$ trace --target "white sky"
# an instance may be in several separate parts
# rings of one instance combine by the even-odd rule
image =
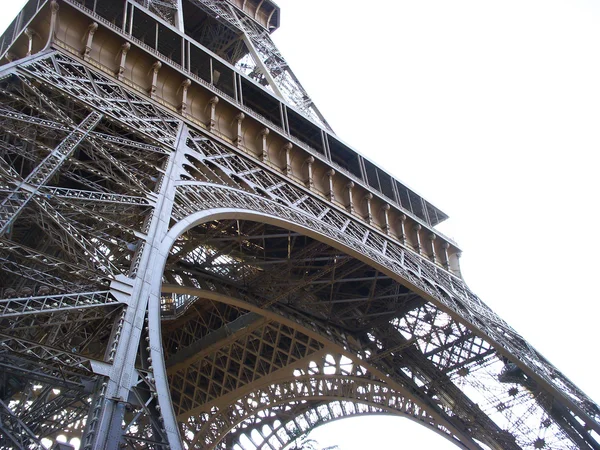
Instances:
[[[600,402],[598,346],[600,247],[598,231],[600,178],[597,174],[600,145],[600,3],[592,0],[447,0],[362,2],[345,0],[276,0],[282,10],[282,27],[273,35],[281,51],[338,135],[451,216],[439,229],[455,239],[464,251],[462,261],[463,275],[472,289],[596,402]],[[323,444],[340,444],[342,449],[454,448],[433,434],[404,420],[358,418],[322,427],[313,435]],[[1,30],[5,28],[23,2],[2,0]]]
[[[594,400],[600,402],[598,343],[600,249],[598,195],[600,191],[598,155],[600,148],[600,3],[590,0],[502,0],[446,0],[365,2],[333,0],[277,0],[282,10],[281,29],[274,34],[278,47],[339,136],[417,190],[451,217],[438,228],[456,240],[463,250],[462,267],[468,286]],[[324,443],[341,443],[343,450],[391,448],[444,448],[447,444],[426,443],[403,426],[405,422],[356,422],[343,428],[313,435]],[[372,430],[378,423],[388,430],[383,435]]]

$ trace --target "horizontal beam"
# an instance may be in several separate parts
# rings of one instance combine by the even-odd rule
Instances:
[[[231,322],[212,332],[183,349],[179,350],[176,354],[168,358],[165,363],[168,371],[178,370],[187,362],[194,361],[200,359],[215,349],[223,346],[267,324],[269,320],[258,314],[253,312],[249,312]]]
[[[85,293],[52,295],[46,296],[27,297],[7,299],[0,300],[0,318],[43,313],[52,313],[60,311],[73,310],[79,310],[89,308],[116,305],[121,303],[112,296],[109,291],[98,291]]]

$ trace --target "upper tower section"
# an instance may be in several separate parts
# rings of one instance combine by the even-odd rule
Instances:
[[[269,0],[214,0],[210,1],[194,0],[131,0],[145,7],[181,30],[190,30],[206,24],[206,14],[197,14],[204,9],[211,16],[210,11],[222,11],[227,9],[229,4],[248,18],[270,33],[279,28],[280,18],[280,8],[273,2]]]
[[[233,5],[268,31],[271,32],[277,29],[280,24],[280,9],[274,2],[267,0],[229,0],[227,1]]]
[[[333,131],[270,38],[270,34],[279,27],[280,9],[273,1],[266,0],[133,0],[133,2],[146,8],[183,32],[189,37],[234,66],[242,73],[257,82],[276,96],[292,105],[309,118],[329,131]]]
[[[271,0],[30,0],[0,38],[0,66],[20,65],[24,71],[30,59],[55,51],[86,64],[86,70],[100,70],[113,81],[135,91],[229,145],[238,152],[252,156],[278,174],[283,173],[289,182],[298,183],[312,195],[328,202],[333,208],[364,222],[376,232],[390,235],[420,255],[457,274],[459,247],[433,228],[448,216],[389,173],[360,154],[334,134],[271,39],[271,33],[279,26],[280,10]],[[380,130],[373,127],[373,132],[390,134],[390,151],[395,151],[393,138],[395,130]]]

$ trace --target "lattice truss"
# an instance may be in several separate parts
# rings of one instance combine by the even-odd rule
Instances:
[[[249,76],[269,90],[279,95],[306,116],[330,130],[331,128],[295,75],[281,53],[272,40],[268,31],[263,28],[233,6],[228,1],[220,0],[195,0],[195,4],[209,12],[212,17],[216,17],[216,21],[203,23],[198,36],[198,41],[236,66],[239,71]]]
[[[278,95],[308,117],[332,131],[329,125],[312,100],[270,37],[270,33],[232,5],[228,0],[194,0],[195,4],[209,13],[212,19],[206,19],[197,24],[187,24],[197,41],[233,65],[241,72],[259,83],[266,89]],[[146,8],[170,24],[178,26],[178,0],[133,0],[138,4]]]
[[[346,356],[327,353],[308,338],[254,313],[220,305],[191,296],[164,298],[165,309],[180,319],[170,319],[163,332],[164,346],[175,411],[184,426],[182,434],[190,445],[209,445],[227,428],[235,430],[221,444],[223,448],[248,448],[248,438],[259,448],[280,448],[315,424],[356,413],[353,408],[342,407],[340,402],[352,399],[366,407],[363,411],[408,414],[452,436],[449,431],[419,406],[431,403],[450,422],[457,420],[468,423],[469,431],[477,439],[495,448],[570,448],[569,439],[552,419],[552,400],[525,382],[518,370],[511,374],[493,348],[462,325],[386,275],[319,242],[286,230],[253,222],[228,221],[208,223],[183,235],[175,248],[184,248],[191,240],[195,249],[182,259],[180,250],[168,266],[164,281],[239,298],[262,299],[258,305],[271,304],[271,298],[278,298],[284,315],[325,327],[324,333],[345,333],[347,329],[360,343],[350,347],[362,359],[357,363]],[[408,392],[419,392],[418,399],[410,399],[405,391],[396,391],[387,383],[367,377],[369,364],[396,378]],[[303,425],[293,420],[298,404],[313,411],[313,421]],[[219,398],[234,399],[230,393],[249,385],[261,387],[233,403],[224,404]],[[218,347],[201,345],[222,334],[227,336]],[[287,395],[293,405],[270,407],[284,400]],[[308,374],[320,374],[314,379],[307,379]]]
[[[52,89],[44,82],[22,73],[5,76],[0,86],[1,159],[0,276],[4,301],[0,299],[0,340],[3,417],[14,416],[13,431],[4,429],[2,445],[35,446],[34,441],[60,434],[80,437],[93,400],[92,393],[98,394],[104,366],[113,358],[116,334],[124,316],[124,304],[109,291],[110,281],[118,274],[133,275],[135,256],[140,247],[155,197],[153,192],[169,153],[154,140],[150,145],[128,130],[135,127],[167,143],[172,142],[171,120],[149,105],[95,78],[81,66],[71,66],[58,58],[41,62],[38,67],[52,77]],[[72,98],[89,99],[107,97],[104,108],[122,116],[117,126],[110,114],[101,113]],[[70,98],[57,88],[68,84],[73,89]],[[17,425],[27,432],[14,431]],[[55,71],[60,66],[60,77]]]
[[[133,0],[137,3],[143,6],[149,10],[157,15],[168,23],[177,26],[178,14],[178,0]]]
[[[83,448],[192,448],[281,449],[318,424],[341,417],[367,413],[389,413],[412,418],[465,448],[549,448],[553,449],[598,448],[599,410],[594,404],[469,291],[461,281],[256,160],[187,125],[121,84],[60,53],[49,53],[10,69],[0,77],[0,227],[1,298],[0,307],[0,448],[41,448],[61,434],[81,438]],[[162,295],[144,289],[162,278]],[[206,216],[218,209],[222,216]]]

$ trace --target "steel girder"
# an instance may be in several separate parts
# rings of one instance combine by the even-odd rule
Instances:
[[[465,448],[598,448],[599,409],[453,275],[267,165],[73,57],[55,51],[13,66],[0,82],[2,104],[0,153],[4,160],[1,189],[6,229],[1,241],[3,299],[0,303],[3,446],[34,446],[61,433],[82,438],[82,448],[238,448],[281,448],[305,431],[328,420],[360,413],[393,413],[415,419]],[[47,161],[60,161],[47,171]]]
[[[204,34],[209,36],[200,41],[218,54],[224,56],[241,71],[265,86],[287,102],[295,107],[303,114],[316,122],[321,124],[331,131],[329,124],[314,103],[270,37],[270,33],[245,14],[240,11],[227,1],[209,0],[196,0],[196,5],[210,13],[211,16],[216,18],[216,23],[211,27],[204,27]],[[223,43],[224,30],[233,29],[234,37]]]

